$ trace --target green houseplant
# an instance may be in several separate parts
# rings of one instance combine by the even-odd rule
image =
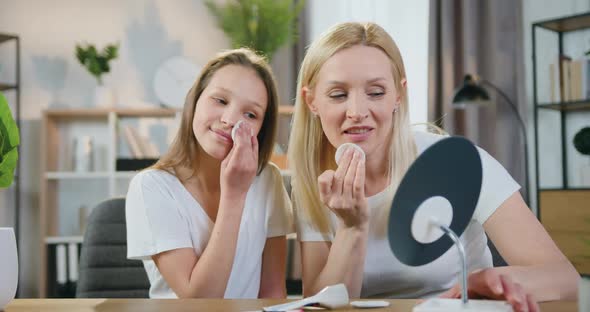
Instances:
[[[115,99],[113,92],[110,88],[103,86],[102,76],[110,71],[111,68],[109,63],[118,57],[118,53],[119,45],[118,44],[108,44],[100,53],[93,44],[77,44],[75,48],[76,57],[82,66],[84,66],[92,76],[96,78],[98,85],[95,92],[94,104],[98,106],[103,106],[108,107],[113,106]]]
[[[106,73],[110,72],[110,67],[109,62],[117,58],[118,56],[118,44],[108,44],[100,53],[93,44],[77,44],[75,49],[76,56],[81,65],[82,65],[88,70],[90,74],[96,78],[99,85],[102,85],[102,75]]]
[[[0,93],[0,152],[1,150],[0,159],[0,188],[6,188],[10,186],[14,179],[14,173],[18,159],[18,146],[20,142],[19,130],[15,121],[13,118],[10,108],[6,99],[2,93]]]
[[[206,0],[205,4],[215,17],[219,25],[231,40],[232,47],[237,48],[246,46],[264,54],[271,60],[277,49],[291,40],[296,36],[296,21],[300,12],[303,7],[304,1],[299,1],[295,6],[293,0],[231,0],[223,5],[218,5],[212,0]]]

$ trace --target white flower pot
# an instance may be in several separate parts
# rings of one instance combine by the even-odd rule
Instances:
[[[95,94],[94,103],[96,107],[102,107],[107,108],[114,107],[115,103],[115,97],[114,93],[112,89],[108,87],[98,85],[95,90]]]
[[[579,282],[578,309],[579,312],[590,312],[590,275],[582,275]]]
[[[18,263],[16,242],[14,232],[12,228],[0,228],[0,306],[0,310],[4,310],[5,307],[15,296],[18,283]]]

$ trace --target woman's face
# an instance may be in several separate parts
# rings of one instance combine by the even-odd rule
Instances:
[[[342,144],[350,142],[359,145],[369,157],[377,153],[385,153],[389,145],[393,120],[394,112],[400,105],[400,95],[395,87],[390,61],[386,54],[377,48],[361,45],[357,45],[337,52],[325,62],[318,73],[317,82],[313,89],[304,86],[302,93],[311,111],[317,115],[321,122],[323,130],[330,143],[336,148]]]
[[[224,159],[231,149],[233,145],[231,134],[232,129],[239,120],[243,120],[242,128],[246,125],[252,130],[254,137],[258,134],[262,126],[268,102],[267,91],[264,83],[253,69],[239,65],[226,65],[215,72],[207,86],[203,91],[196,104],[192,127],[196,139],[205,152],[214,158],[220,160]]]

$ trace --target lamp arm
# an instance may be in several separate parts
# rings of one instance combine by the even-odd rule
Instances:
[[[501,89],[497,87],[489,81],[484,79],[479,79],[480,83],[488,86],[495,90],[509,105],[519,122],[519,125],[523,134],[525,141],[526,139],[526,133],[525,124],[518,110],[515,105],[510,99]]]
[[[523,136],[524,150],[525,156],[524,154],[525,175],[526,201],[527,205],[530,205],[529,183],[528,170],[528,145],[525,124],[515,105],[505,93],[501,89],[497,87],[489,81],[485,79],[480,78],[479,82],[492,88],[508,103],[514,114],[518,120],[521,131]]]

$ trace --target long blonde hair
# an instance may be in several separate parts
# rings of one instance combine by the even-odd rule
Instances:
[[[401,97],[400,105],[394,116],[389,154],[388,172],[384,173],[388,176],[393,193],[406,171],[417,156],[416,147],[409,121],[409,113],[407,91],[402,84],[402,80],[406,77],[404,65],[399,49],[393,40],[383,28],[373,23],[363,23],[350,22],[335,25],[310,45],[299,71],[297,90],[297,94],[289,144],[289,162],[293,176],[292,181],[293,185],[292,198],[297,213],[301,214],[319,231],[325,233],[331,232],[327,213],[328,209],[320,202],[317,178],[323,171],[336,168],[334,157],[335,149],[329,142],[323,131],[319,118],[315,118],[302,98],[301,89],[305,87],[313,88],[317,81],[319,71],[325,62],[338,51],[358,45],[374,47],[384,52],[391,62],[391,67],[395,85]]]
[[[223,67],[229,65],[238,65],[253,69],[266,86],[268,102],[261,129],[257,136],[259,144],[258,174],[264,169],[271,156],[276,138],[278,114],[278,96],[276,84],[272,71],[265,58],[246,48],[240,48],[220,53],[205,66],[187,95],[184,106],[180,126],[175,138],[169,149],[152,168],[169,171],[173,174],[176,168],[181,167],[191,168],[193,177],[198,169],[198,156],[204,152],[194,135],[192,126],[196,105],[198,100],[216,72]]]

